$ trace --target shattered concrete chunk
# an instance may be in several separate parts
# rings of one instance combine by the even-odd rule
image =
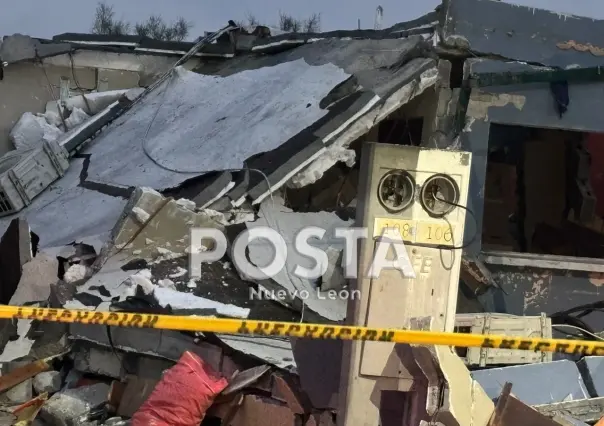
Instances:
[[[589,394],[577,367],[575,363],[569,360],[554,361],[554,362],[531,364],[472,371],[472,378],[478,382],[491,399],[497,398],[501,391],[501,384],[507,382],[513,383],[513,393],[516,398],[528,405],[548,404],[572,399],[572,400],[589,398]],[[547,392],[541,391],[547,388]]]
[[[141,208],[139,207],[134,207],[132,210],[133,215],[140,224],[144,224],[150,217],[149,213],[148,213]]]
[[[72,355],[74,363],[74,368],[78,371],[84,373],[89,373],[97,375],[111,377],[117,379],[121,379],[122,364],[120,360],[113,351],[102,348],[98,348],[87,345],[78,345]]]
[[[7,362],[22,358],[28,355],[34,343],[34,341],[27,336],[31,326],[32,320],[17,320],[17,331],[18,339],[9,341],[5,346],[3,351],[0,355],[0,363]]]
[[[134,295],[138,286],[140,286],[145,294],[149,294],[153,293],[156,287],[151,281],[152,276],[150,270],[144,269],[130,276],[123,284],[127,284],[128,289],[124,297],[130,296]]]
[[[195,202],[185,198],[181,198],[181,199],[176,200],[176,204],[177,204],[190,210],[195,211],[196,207],[196,206]]]
[[[131,244],[131,248],[135,250],[141,250],[141,258],[155,258],[157,251],[155,247],[165,248],[170,243],[170,252],[183,254],[188,246],[187,241],[191,227],[213,227],[219,229],[224,229],[220,222],[206,213],[197,213],[188,209],[172,199],[167,199],[155,190],[148,188],[137,188],[133,193],[124,210],[120,219],[116,224],[111,235],[111,241],[116,248]],[[134,209],[139,209],[149,214],[152,218],[148,224],[142,229],[139,221],[134,218],[132,213]],[[211,242],[205,243],[210,246]],[[169,255],[169,252],[162,255]]]
[[[93,385],[70,389],[54,394],[46,403],[41,410],[40,415],[42,419],[54,425],[61,426],[75,426],[81,417],[89,413],[91,409],[107,401],[109,390],[109,385],[102,383],[98,383]]]
[[[58,259],[52,258],[40,253],[28,263],[24,264],[20,281],[14,293],[9,302],[12,306],[21,305],[30,302],[47,300],[50,295],[50,286],[58,281],[57,275],[58,267]]]
[[[54,284],[50,284],[50,291],[49,302],[52,308],[62,308],[68,301],[72,299],[75,294],[77,289],[74,283],[67,283],[63,280],[59,280]]]
[[[274,276],[264,281],[274,283],[274,287],[284,290],[292,298],[279,298],[280,303],[289,303],[295,306],[303,303],[312,311],[330,320],[339,321],[344,319],[346,315],[347,299],[340,297],[333,297],[323,294],[317,290],[316,280],[301,278],[295,272],[297,267],[301,266],[311,270],[315,266],[313,260],[301,254],[293,248],[296,236],[300,230],[313,226],[326,230],[322,238],[309,238],[308,245],[325,250],[331,247],[336,250],[343,250],[345,240],[335,237],[335,229],[352,226],[353,220],[343,220],[331,212],[297,213],[286,207],[281,197],[274,197],[263,202],[260,207],[260,211],[258,221],[246,223],[247,228],[251,230],[258,227],[268,227],[278,230],[288,246],[286,264],[285,268]],[[268,241],[261,239],[255,239],[248,244],[249,260],[256,265],[268,265],[272,260],[272,247]],[[244,271],[238,271],[241,277],[246,280]],[[296,295],[305,294],[303,300]],[[265,286],[265,283],[257,283]]]
[[[125,352],[129,352],[167,359],[173,361],[178,361],[185,351],[190,351],[198,355],[218,371],[222,357],[222,350],[218,347],[207,344],[195,344],[191,338],[178,332],[163,330],[159,334],[157,329],[145,329],[110,327],[111,333],[111,339],[114,348]],[[90,325],[74,323],[70,325],[70,333],[73,340],[80,341],[87,341],[110,349],[112,346],[105,326]]]
[[[34,377],[33,381],[33,385],[35,392],[39,395],[46,392],[50,394],[54,393],[60,390],[62,383],[61,376],[60,372],[56,371],[49,371],[40,373]]]
[[[81,282],[92,275],[93,272],[91,268],[81,264],[75,264],[70,266],[68,270],[64,273],[63,280],[67,283],[77,283]]]
[[[20,118],[10,131],[9,138],[16,150],[24,151],[42,146],[43,142],[54,142],[64,134],[63,130],[49,123],[43,116],[39,116],[29,112],[25,112]]]
[[[38,58],[43,58],[49,56],[57,55],[61,53],[68,53],[72,51],[72,47],[70,43],[42,43],[38,40],[26,35],[18,34],[14,34],[10,36],[5,36],[0,44],[0,57],[4,62],[13,63],[25,60],[32,60]]]
[[[188,293],[182,293],[171,289],[158,287],[154,292],[154,294],[160,304],[164,307],[168,305],[177,310],[213,310],[217,314],[235,318],[247,318],[250,312],[250,308],[242,308],[235,305],[222,303]]]

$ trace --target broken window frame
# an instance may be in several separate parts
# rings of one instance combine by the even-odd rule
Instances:
[[[590,66],[565,70],[543,67],[537,67],[519,63],[498,63],[494,65],[502,70],[493,72],[493,66],[487,66],[488,72],[473,71],[472,65],[482,62],[482,60],[469,60],[470,64],[466,64],[467,76],[461,90],[455,118],[457,131],[465,138],[473,137],[471,129],[473,118],[468,120],[466,116],[471,99],[473,90],[483,90],[488,93],[513,95],[530,89],[535,90],[535,84],[562,81],[570,83],[604,83],[604,75],[601,66]],[[482,226],[484,210],[476,212],[478,229],[474,226],[466,226],[467,230],[479,231],[479,236],[473,244],[468,247],[468,251],[486,264],[500,265],[516,267],[532,267],[562,270],[604,273],[604,259],[519,252],[488,250],[482,248]],[[578,121],[567,120],[560,118],[560,126],[553,126],[546,123],[538,124],[539,128],[600,133],[604,133],[604,126],[597,128],[587,125],[580,125]],[[535,122],[519,117],[515,120],[503,120],[487,117],[484,121],[488,129],[491,124],[530,127],[536,127]],[[474,177],[482,178],[479,187],[483,190],[485,184],[487,157],[479,159],[485,162],[477,165],[475,155],[473,169],[484,166],[484,173],[473,173]],[[481,146],[475,146],[466,139],[462,148],[471,151],[488,148],[488,133],[485,141],[478,141]],[[574,99],[570,108],[577,108],[582,99]],[[495,105],[487,107],[490,116],[491,111],[501,107]],[[472,208],[475,200],[468,200],[468,207]],[[549,85],[544,85],[541,90],[549,92]],[[565,127],[565,121],[574,125]],[[501,90],[508,86],[511,90]]]

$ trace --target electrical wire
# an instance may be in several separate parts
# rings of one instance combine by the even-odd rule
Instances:
[[[147,127],[144,135],[141,141],[141,147],[146,157],[157,166],[168,171],[180,174],[205,174],[209,172],[208,170],[184,170],[171,167],[161,164],[149,151],[147,146],[149,133],[156,119],[163,104],[164,100],[172,79],[168,79],[162,92],[156,109]],[[275,207],[275,203],[273,195],[273,190],[267,175],[262,171],[258,169],[248,168],[240,168],[236,169],[230,169],[220,170],[223,172],[245,172],[247,171],[259,173],[265,181],[273,209]],[[269,217],[265,214],[264,218],[269,226],[276,229],[280,235],[284,235],[279,226],[278,221],[271,222]],[[299,295],[302,289],[296,285],[296,280],[293,279],[288,268],[285,266],[285,271],[290,282],[296,289]],[[304,300],[300,299],[302,305],[301,312],[300,322],[303,322],[305,312],[306,304]]]
[[[575,329],[586,335],[590,336],[598,340],[604,341],[604,338],[601,337],[583,328],[576,326],[568,324],[555,324],[551,326],[553,327],[551,328],[570,328]],[[575,334],[571,334],[571,336],[577,337],[581,337],[580,336]]]
[[[68,129],[62,109],[61,109],[59,100],[55,94],[52,84],[45,67],[44,67],[43,63],[41,63],[41,67],[45,76],[51,96],[56,103],[57,105],[57,109],[63,125],[66,133]],[[42,62],[41,59],[40,62]]]

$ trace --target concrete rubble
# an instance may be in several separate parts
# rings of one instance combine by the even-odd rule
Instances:
[[[360,195],[358,159],[363,141],[378,137],[378,124],[407,107],[417,108],[421,94],[449,90],[450,75],[441,76],[450,58],[469,53],[464,37],[441,39],[435,14],[412,23],[398,24],[388,30],[268,36],[264,27],[254,30],[239,29],[228,37],[246,57],[202,64],[194,72],[179,66],[157,90],[146,94],[143,88],[80,95],[49,103],[44,112],[24,111],[9,135],[16,151],[25,152],[53,141],[69,151],[70,169],[22,211],[0,218],[0,304],[45,308],[332,324],[343,324],[349,312],[346,299],[329,296],[349,289],[343,266],[343,242],[335,237],[335,228],[353,227]],[[125,425],[158,394],[169,371],[176,371],[185,355],[193,357],[226,384],[210,399],[202,425],[331,426],[338,421],[342,351],[341,341],[193,332],[6,318],[0,320],[0,424],[77,426]],[[440,347],[425,355],[439,365],[416,365],[425,380],[414,386],[425,407],[436,380],[448,384],[441,401],[448,411],[410,425],[504,426],[593,424],[604,417],[604,356],[523,355],[514,350]],[[463,258],[455,331],[479,334],[513,334],[522,337],[574,337],[562,332],[554,314],[509,315],[482,302],[480,287],[490,287],[493,279],[480,260]],[[282,236],[289,255],[282,271],[273,277],[251,277],[235,266],[233,248],[238,237],[259,227],[271,227]],[[45,43],[15,34],[0,49],[0,60],[19,63],[40,55],[59,55],[76,42]],[[292,272],[297,266],[312,267],[310,259],[292,250],[300,229],[312,226],[328,231],[310,245],[326,252],[324,270],[318,279],[301,279]],[[217,248],[212,240],[191,241],[191,228],[209,228],[226,236],[227,250],[220,259],[199,264],[199,276],[190,276],[192,251],[211,252]],[[262,239],[248,246],[245,256],[255,266],[271,261],[270,246]],[[445,117],[436,116],[422,124],[429,132],[447,135]],[[439,111],[453,108],[439,96],[434,101]],[[511,59],[484,51],[484,56]],[[269,296],[282,291],[285,297]]]

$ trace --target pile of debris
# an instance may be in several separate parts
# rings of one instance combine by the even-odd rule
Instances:
[[[36,425],[118,425],[130,418],[135,426],[159,406],[169,406],[171,411],[186,410],[181,392],[166,398],[166,390],[177,383],[180,388],[196,388],[190,378],[183,384],[180,371],[196,367],[214,385],[212,392],[190,392],[200,397],[193,403],[206,408],[197,414],[198,423],[205,415],[204,424],[334,425],[340,389],[341,342],[241,336],[160,330],[18,320],[2,320],[0,361],[5,371],[0,381],[6,425],[35,419]],[[301,308],[294,303],[250,298],[250,289],[257,291],[260,284],[242,280],[227,258],[201,265],[202,279],[189,277],[189,226],[211,227],[236,235],[235,229],[259,223],[253,214],[226,214],[196,208],[190,200],[166,198],[148,187],[135,190],[106,242],[92,236],[64,246],[43,248],[43,239],[31,231],[25,219],[13,219],[0,242],[3,301],[11,305],[94,310],[299,321]],[[475,388],[475,401],[499,400],[534,407],[530,414],[572,425],[599,419],[604,412],[604,377],[599,370],[604,357],[588,357],[578,361],[552,358],[551,354],[480,348],[457,349],[461,362],[444,370],[445,374],[466,374],[469,367]],[[477,313],[457,315],[459,331],[529,336],[551,337],[552,327],[550,318]],[[329,322],[315,311],[329,308],[318,301],[307,315],[314,321]],[[323,213],[285,213],[304,227],[304,218],[327,215]],[[514,397],[499,397],[504,382],[513,382]],[[330,286],[338,288],[333,271]],[[489,415],[495,407],[484,403]],[[334,214],[335,221],[344,221]]]
[[[134,416],[133,424],[149,424],[149,412],[162,411],[158,407],[172,405],[170,412],[181,410],[196,418],[189,424],[196,425],[205,417],[207,423],[237,425],[256,424],[333,424],[332,409],[314,407],[300,386],[290,342],[279,338],[256,338],[205,333],[186,333],[166,330],[110,327],[101,325],[72,324],[2,319],[2,353],[0,357],[4,370],[0,383],[3,407],[1,424],[28,424],[35,419],[35,425],[119,425]],[[259,301],[249,307],[237,306],[227,300],[239,297],[240,305],[251,304],[246,283],[241,281],[227,261],[208,264],[203,273],[208,279],[190,279],[188,275],[188,227],[192,225],[222,228],[230,222],[224,216],[211,211],[195,212],[187,201],[166,199],[152,189],[136,190],[107,244],[91,238],[61,247],[39,249],[40,240],[24,219],[13,219],[0,243],[0,252],[12,254],[1,259],[3,296],[10,305],[59,308],[247,318],[257,311],[263,318],[294,319],[297,315],[271,301]],[[188,394],[195,395],[187,407],[177,407]],[[206,377],[200,392],[194,378]],[[177,382],[179,393],[165,394]],[[207,391],[208,383],[214,383],[213,392]],[[161,418],[171,425],[169,416]]]
[[[38,162],[27,173],[0,181],[1,188],[33,176],[43,183],[9,195],[23,198],[19,208],[1,199],[0,304],[21,306],[303,322],[331,324],[346,321],[347,299],[326,296],[348,288],[343,269],[343,242],[334,237],[334,230],[352,226],[356,213],[360,147],[366,141],[436,147],[446,138],[450,149],[457,149],[453,115],[460,96],[451,85],[456,78],[448,59],[471,56],[462,38],[440,38],[436,12],[383,31],[355,31],[258,37],[245,54],[223,61],[206,61],[192,71],[176,66],[152,91],[134,90],[79,96],[48,105],[45,113],[25,113],[11,134],[16,151],[0,160],[3,176],[15,168],[15,158],[54,143],[68,166],[56,175]],[[0,321],[0,392],[1,424],[65,425],[174,424],[163,408],[190,424],[327,426],[335,423],[341,392],[342,342],[233,335],[4,319]],[[580,424],[598,421],[604,414],[604,376],[598,371],[604,357],[551,356],[545,353],[483,348],[453,349],[440,346],[433,350],[443,356],[437,380],[447,383],[442,412],[437,406],[434,419],[416,419],[420,425],[430,421],[467,426]],[[262,226],[278,230],[289,252],[284,269],[275,276],[254,279],[235,267],[230,249],[222,258],[201,263],[193,276],[189,262],[193,251],[214,251],[212,242],[192,240],[191,228],[212,228],[225,235],[229,249],[243,232]],[[526,317],[485,313],[475,294],[459,291],[457,330],[479,334],[552,337],[552,316]],[[294,269],[311,261],[292,248],[300,229],[319,226],[327,233],[312,244],[327,253],[326,271],[316,280],[299,278]],[[480,263],[463,259],[460,287],[487,282]],[[265,265],[272,249],[259,241],[249,245],[245,254],[251,264]],[[434,385],[426,375],[412,390],[424,408]],[[421,125],[408,117],[425,117]],[[277,290],[283,297],[269,297]]]

